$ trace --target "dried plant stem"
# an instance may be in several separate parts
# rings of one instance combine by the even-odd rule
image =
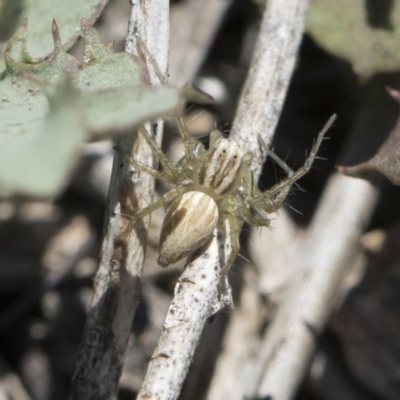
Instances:
[[[306,371],[316,345],[317,335],[321,332],[333,306],[335,292],[339,286],[343,275],[356,253],[359,240],[370,218],[378,198],[378,190],[368,182],[335,174],[329,181],[305,240],[297,257],[297,262],[295,266],[299,273],[281,305],[265,337],[258,357],[255,378],[249,385],[247,394],[251,396],[269,396],[283,400],[292,399]],[[379,121],[387,117],[387,105],[380,96],[376,96],[377,87],[373,86],[368,93],[355,121],[349,140],[349,144],[342,153],[345,158],[358,153],[360,140],[372,134]]]
[[[212,246],[216,246],[216,241],[212,241],[209,246],[216,259],[205,257],[209,253],[204,253],[193,267],[188,267],[182,276],[176,290],[176,296],[170,308],[158,346],[148,368],[147,374],[138,398],[147,398],[148,393],[153,393],[161,398],[177,398],[207,317],[217,311],[218,304],[225,307],[225,304],[216,302],[219,279],[219,255]],[[144,41],[147,48],[161,70],[166,74],[166,53],[169,44],[159,38],[168,38],[168,30],[162,28],[165,24],[166,2],[160,5],[163,10],[157,14],[149,12],[148,5],[155,2],[132,2],[132,12],[126,50],[136,54],[137,38]],[[190,35],[183,35],[184,39],[190,37],[190,47],[195,39],[197,43],[196,51],[189,60],[185,50],[180,45],[177,59],[178,63],[175,69],[180,79],[191,80],[205,55],[218,24],[229,2],[219,2],[209,1],[206,7],[202,4],[197,13],[190,12],[190,16],[195,16],[197,22],[200,15],[203,22],[208,18],[209,29],[204,31],[204,24],[184,24],[191,29]],[[120,208],[116,215],[133,212],[132,208],[141,208],[151,202],[153,187],[152,179],[142,174],[139,184],[135,188],[136,205],[129,204],[129,190],[125,190],[125,199],[120,202]],[[129,264],[133,269],[133,276],[140,276],[144,254],[143,244],[146,240],[145,225],[135,229],[127,250],[132,250],[133,258]],[[147,165],[153,165],[152,153],[145,143],[138,137],[132,157]],[[124,320],[129,327],[139,298],[140,290],[132,287],[125,290],[131,301],[129,316]],[[128,138],[119,142],[119,148],[127,154],[131,153],[132,141]],[[200,3],[191,1],[188,5],[188,9],[199,8]],[[117,153],[114,170],[116,170],[122,161]],[[210,265],[210,263],[216,265],[205,274],[205,264]],[[201,285],[197,286],[193,274],[201,278]],[[152,62],[148,62],[152,80],[156,79],[151,68]],[[157,132],[155,139],[160,144],[162,135]],[[198,36],[200,26],[202,32],[206,32],[199,41]],[[211,10],[214,18],[209,19]],[[158,131],[161,126],[160,121],[157,126]],[[230,300],[228,295],[226,302]]]
[[[275,131],[295,65],[298,51],[304,29],[305,17],[308,4],[308,0],[268,0],[266,4],[266,8],[255,47],[249,72],[242,91],[231,133],[231,138],[241,145],[245,151],[252,151],[255,156],[253,162],[253,169],[258,177],[265,159],[265,155],[259,145],[257,138],[259,134],[267,145],[269,145]]]
[[[232,0],[188,0],[174,6],[171,16],[171,42],[170,65],[170,76],[169,81],[173,84],[179,87],[191,82],[198,70],[208,50],[224,16]]]
[[[178,397],[207,318],[226,306],[231,306],[231,298],[229,290],[224,299],[218,300],[218,289],[220,265],[218,247],[218,243],[215,232],[214,238],[203,248],[204,253],[187,266],[176,287],[174,298],[169,309],[157,347],[149,364],[138,399],[145,399],[151,397],[162,399],[174,399]],[[172,54],[171,79],[174,83],[183,84],[192,80],[204,57],[209,47],[224,13],[229,5],[229,1],[212,1],[203,2],[191,1],[183,4],[184,8],[175,19],[175,30],[172,34]],[[179,19],[182,15],[186,18],[194,18],[194,23],[179,24]],[[184,33],[180,30],[186,26],[190,31]],[[205,21],[208,28],[204,29]]]
[[[120,139],[118,146],[121,154],[116,153],[110,185],[100,265],[95,278],[95,292],[82,341],[77,367],[72,382],[71,399],[116,399],[117,389],[134,313],[140,299],[141,286],[140,281],[147,237],[147,222],[137,227],[128,239],[118,239],[125,228],[127,221],[125,215],[130,214],[151,202],[154,190],[154,180],[150,177],[141,175],[139,179],[130,165],[125,162],[125,154],[130,154],[142,163],[153,166],[155,162],[152,152],[145,144],[135,140],[131,135]],[[132,11],[126,47],[127,52],[136,53],[135,41],[137,37],[144,41],[156,60],[162,71],[166,73],[169,34],[169,2],[165,0],[131,0]],[[161,141],[162,124],[158,124],[151,132],[156,132],[157,140]],[[150,69],[150,75],[154,78],[154,74]]]
[[[269,0],[267,4],[253,56],[249,73],[244,86],[237,110],[236,116],[230,136],[246,150],[250,150],[255,154],[253,167],[256,174],[260,173],[265,157],[262,153],[257,138],[258,133],[268,145],[271,141],[276,127],[296,61],[298,50],[304,30],[305,17],[308,4],[307,0],[285,1]],[[242,399],[249,381],[254,375],[254,362],[259,344],[257,337],[258,328],[256,323],[248,324],[240,324],[244,310],[252,306],[248,304],[251,299],[252,288],[244,288],[241,297],[238,307],[235,311],[224,342],[224,350],[217,364],[216,371],[207,398],[209,400],[226,399]],[[288,219],[280,217],[273,224],[286,223]],[[238,342],[242,343],[240,355],[236,348]],[[236,379],[231,379],[233,371]],[[240,329],[235,331],[234,326]],[[281,209],[280,214],[285,214]]]
[[[255,378],[249,386],[248,395],[264,396],[268,395],[281,400],[288,400],[292,398],[307,369],[308,363],[318,337],[332,308],[335,292],[340,283],[343,273],[351,261],[362,233],[369,219],[377,198],[377,190],[368,182],[356,180],[335,174],[330,180],[306,239],[298,258],[299,262],[296,266],[301,273],[288,292],[264,339],[257,362]]]
[[[287,214],[282,212],[274,222],[273,230],[264,227],[262,230],[253,228],[252,237],[249,242],[255,242],[254,248],[249,249],[253,261],[259,274],[252,278],[248,267],[243,269],[245,276],[243,288],[227,329],[224,340],[223,349],[218,359],[207,397],[208,400],[226,399],[239,400],[243,399],[248,385],[254,378],[254,361],[257,357],[261,344],[261,340],[259,336],[260,327],[265,321],[265,313],[261,311],[263,307],[260,292],[276,302],[284,294],[294,275],[295,269],[294,260],[299,241],[295,235],[295,226]],[[235,380],[227,378],[234,376]]]
[[[261,301],[256,283],[253,280],[252,284],[247,284],[243,286],[238,304],[235,304],[235,309],[231,318],[225,334],[223,349],[218,359],[212,381],[207,395],[207,399],[212,400],[226,399],[235,400],[242,400],[247,384],[251,380],[254,373],[254,368],[251,361],[254,360],[260,346],[260,341],[255,334],[259,329],[260,325],[260,317]],[[244,269],[245,281],[252,279],[249,276],[250,268]]]
[[[260,155],[257,134],[262,133],[267,144],[275,128],[293,69],[304,26],[304,18],[307,2],[303,0],[299,2],[270,0],[262,24],[249,77],[243,93],[234,135],[234,139],[239,141],[246,150],[256,150]],[[230,302],[229,292],[222,302],[218,302],[217,290],[219,278],[218,245],[216,234],[203,251],[201,256],[188,265],[177,287],[174,300],[169,310],[157,348],[150,363],[143,385],[138,398],[176,399],[178,395],[206,319],[220,307]],[[271,78],[266,72],[270,67],[275,73]],[[261,155],[258,159],[257,172],[261,170]],[[267,106],[271,101],[276,103],[274,108]],[[247,121],[248,125],[247,129],[242,128]]]
[[[157,346],[149,363],[144,382],[136,400],[155,399],[172,400],[178,397],[203,329],[205,323],[208,318],[226,305],[223,301],[217,304],[218,287],[220,272],[219,257],[213,258],[210,254],[218,254],[217,244],[215,240],[211,240],[205,252],[192,263],[186,267],[175,288],[174,298],[170,306]],[[231,296],[227,296],[228,302]]]
[[[18,375],[12,372],[1,356],[0,359],[0,399],[3,400],[11,399],[26,400],[32,400],[32,398],[24,387]]]

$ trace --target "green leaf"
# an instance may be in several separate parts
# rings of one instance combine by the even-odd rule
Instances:
[[[40,117],[43,111],[42,102],[36,104],[33,100],[31,112],[22,123],[18,115],[13,115],[8,120],[8,124],[14,123],[17,127],[11,136],[5,129],[0,129],[0,139],[2,143],[0,155],[0,188],[4,194],[20,193],[43,197],[52,196],[60,190],[65,182],[65,179],[77,156],[77,144],[85,138],[85,132],[77,116],[78,112],[77,94],[73,90],[70,84],[66,87],[60,87],[48,94],[51,107],[48,113],[44,118]],[[21,94],[27,89],[34,98],[39,91],[29,88],[29,84],[20,86]],[[5,110],[1,106],[1,113],[11,111],[10,103],[2,101],[2,105],[6,105]],[[18,97],[18,91],[13,91],[14,96]]]
[[[87,21],[82,21],[82,27],[84,43],[84,60],[82,64],[64,51],[56,23],[52,27],[54,50],[46,59],[33,59],[28,52],[26,44],[27,26],[26,21],[10,41],[6,50],[5,57],[7,72],[0,83],[0,191],[8,193],[20,193],[38,196],[53,196],[63,187],[66,176],[72,167],[78,145],[84,140],[98,139],[106,134],[114,134],[130,129],[147,120],[171,112],[178,106],[182,96],[178,89],[166,86],[150,86],[146,65],[140,60],[126,53],[114,53],[106,46],[102,44],[96,32]]]
[[[137,86],[121,88],[115,90],[95,92],[82,95],[81,100],[82,110],[84,114],[85,123],[91,135],[91,139],[97,139],[109,134],[123,132],[134,125],[173,111],[178,106],[180,99],[180,94],[176,88],[165,86],[147,87]]]
[[[87,19],[91,26],[97,20],[109,0],[70,0],[66,1],[44,0],[0,0],[0,40],[7,40],[11,37],[17,26],[21,24],[22,20],[26,18],[29,20],[29,52],[34,57],[43,57],[52,52],[53,48],[52,39],[48,29],[53,19],[56,20],[61,28],[61,35],[63,38],[63,45],[67,50],[73,45],[80,34],[80,26],[82,18]]]
[[[391,132],[386,140],[375,155],[375,156],[366,162],[353,166],[348,167],[344,166],[338,166],[338,170],[345,175],[368,180],[374,181],[378,175],[383,175],[395,185],[400,185],[400,118],[395,127]],[[400,103],[400,91],[388,88],[388,92],[396,101]]]
[[[397,48],[400,41],[400,31],[399,27],[400,15],[400,3],[395,1],[385,2],[381,1],[347,0],[311,0],[307,20],[307,30],[320,46],[331,53],[350,62],[356,72],[362,76],[367,77],[378,72],[391,72],[400,70],[400,53]]]

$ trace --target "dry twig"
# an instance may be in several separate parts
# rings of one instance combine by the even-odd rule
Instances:
[[[125,154],[130,154],[142,163],[154,166],[155,162],[151,149],[139,138],[134,145],[134,138],[130,135],[120,139],[118,146],[119,151],[115,156],[111,180],[100,264],[95,279],[95,292],[84,333],[77,368],[72,381],[71,399],[116,399],[117,389],[134,313],[139,302],[141,289],[140,278],[142,271],[147,235],[147,222],[137,227],[127,240],[118,239],[125,228],[126,220],[122,215],[130,214],[148,204],[152,199],[154,188],[154,180],[149,176],[140,176],[140,181],[131,166],[125,162]],[[126,52],[136,53],[136,37],[140,38],[154,55],[161,70],[166,74],[169,37],[169,2],[165,0],[131,0],[132,10],[126,46]],[[160,143],[162,134],[162,124],[158,123],[151,131]],[[157,82],[154,73],[149,66],[152,82]]]
[[[171,304],[156,348],[150,361],[142,387],[136,400],[143,400],[151,398],[170,400],[178,397],[199,340],[207,318],[226,306],[225,301],[230,302],[230,292],[221,302],[217,302],[218,294],[218,286],[220,275],[219,257],[212,259],[212,254],[218,254],[218,245],[216,240],[211,240],[207,250],[198,258],[186,267],[176,286],[173,300]]]
[[[247,394],[251,396],[269,396],[283,400],[292,398],[305,374],[316,344],[317,337],[321,332],[334,305],[334,296],[340,284],[345,271],[355,256],[360,238],[368,223],[378,198],[378,190],[366,181],[348,178],[336,173],[330,179],[308,232],[307,237],[296,257],[297,261],[295,267],[299,272],[268,330],[259,353],[254,379],[249,384]],[[368,135],[378,121],[387,116],[381,109],[385,107],[380,96],[376,96],[374,87],[368,94],[356,120],[349,141],[350,145],[344,149],[344,155],[357,154],[359,145],[359,139]]]
[[[253,150],[258,155],[256,169],[259,173],[263,161],[257,140],[257,134],[261,133],[265,141],[269,143],[278,120],[294,65],[304,26],[304,16],[307,4],[305,0],[296,2],[270,0],[262,23],[248,80],[246,82],[234,127],[233,138],[239,142],[245,150]],[[173,399],[177,397],[186,372],[191,360],[201,331],[206,320],[215,310],[217,299],[218,271],[217,263],[218,257],[218,246],[216,237],[214,237],[201,256],[191,263],[183,273],[190,276],[187,293],[185,296],[180,296],[183,289],[182,279],[187,283],[186,278],[182,278],[176,289],[176,297],[171,306],[156,350],[151,361],[139,398],[159,396],[163,399]],[[205,287],[202,283],[207,275],[204,271],[214,271],[217,269],[213,279]],[[177,314],[177,310],[183,311],[187,309],[197,309],[194,320],[190,314]],[[201,297],[195,292],[201,288]],[[186,341],[182,342],[182,331]],[[270,75],[265,71],[274,71]],[[173,334],[171,325],[175,328]],[[275,106],[269,107],[270,102]],[[209,262],[203,263],[206,258]],[[187,299],[191,299],[188,304]]]
[[[253,168],[259,175],[265,157],[262,153],[256,136],[260,134],[266,143],[270,143],[276,127],[296,61],[298,50],[303,33],[305,16],[308,4],[307,0],[289,1],[282,1],[270,0],[267,5],[253,56],[249,73],[243,89],[232,131],[230,136],[247,150],[251,150],[255,155]],[[254,371],[252,366],[258,344],[257,335],[258,328],[250,332],[248,326],[236,322],[241,320],[243,311],[239,309],[233,315],[232,326],[228,327],[228,333],[224,345],[224,350],[218,362],[215,375],[209,390],[208,399],[213,400],[222,398],[241,399],[246,391],[246,386]],[[246,288],[242,293],[240,307],[246,310],[252,288]],[[238,342],[245,343],[239,355],[236,347]],[[243,327],[237,331],[232,328],[239,325]],[[280,223],[279,218],[274,222],[275,226]],[[231,379],[233,374],[236,379]]]
[[[170,65],[170,82],[178,86],[182,86],[192,81],[200,66],[214,38],[224,16],[232,0],[188,0],[175,6],[171,15],[171,42]]]
[[[321,331],[332,308],[335,293],[340,283],[344,271],[351,260],[360,237],[369,219],[377,198],[377,193],[370,183],[341,176],[337,173],[330,180],[300,253],[297,259],[299,260],[296,266],[300,272],[283,301],[267,333],[257,359],[256,371],[249,385],[248,394],[259,396],[268,395],[281,400],[291,399],[307,370],[307,366],[316,343],[317,336]]]
[[[206,320],[220,309],[231,304],[231,296],[229,290],[224,298],[218,300],[219,267],[220,268],[218,245],[215,232],[215,236],[203,249],[203,253],[186,267],[176,287],[174,299],[169,309],[157,347],[150,362],[138,399],[147,398],[153,396],[162,399],[172,399],[177,398],[191,362]],[[172,52],[172,58],[174,62],[172,69],[172,81],[184,83],[192,80],[208,49],[224,13],[229,5],[228,1],[216,2],[210,1],[203,4],[191,1],[185,5],[187,13],[185,15],[196,19],[196,24],[191,24],[185,21],[185,25],[189,30],[186,35],[173,34],[173,37],[183,37],[187,39],[184,44],[180,42]],[[203,29],[205,19],[209,29]],[[196,46],[192,48],[195,40]]]
[[[20,379],[16,374],[12,372],[8,366],[2,358],[0,358],[0,399],[4,400],[9,399],[28,400],[32,400],[31,396],[28,393],[24,387]]]

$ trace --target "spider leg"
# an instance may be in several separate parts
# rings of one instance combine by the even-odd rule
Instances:
[[[211,148],[216,142],[219,139],[223,136],[220,130],[215,129],[210,133],[209,144]]]
[[[163,84],[167,84],[167,79],[162,73],[156,61],[152,55],[149,51],[145,43],[138,37],[137,38],[138,46],[138,50],[141,57],[144,60],[148,59],[153,67],[156,75],[159,80]],[[185,124],[181,117],[174,117],[178,126],[179,132],[182,138],[184,145],[185,151],[185,155],[186,159],[190,162],[193,157],[192,150],[190,144],[190,137]]]
[[[116,147],[114,147],[115,151],[119,152],[121,154],[127,159],[130,164],[140,171],[142,171],[150,175],[156,179],[162,180],[172,184],[176,182],[175,175],[171,176],[169,174],[160,172],[159,171],[144,164],[140,162],[135,160],[131,157],[121,151]]]
[[[241,208],[240,217],[249,224],[255,226],[268,226],[270,225],[270,221],[264,213],[256,208],[254,209],[258,214],[256,215],[251,213],[249,207],[245,206]],[[265,211],[263,206],[262,210],[264,210]]]
[[[270,213],[275,211],[280,208],[283,203],[293,184],[307,173],[310,169],[325,135],[327,131],[336,119],[336,115],[333,115],[328,121],[318,135],[317,139],[304,165],[298,170],[294,172],[288,167],[287,167],[290,171],[289,176],[265,192],[258,195],[253,198],[248,199],[249,205],[259,207]],[[265,203],[266,199],[268,203]],[[278,157],[275,158],[280,160]]]
[[[129,158],[129,162],[137,169],[146,173],[150,175],[156,179],[164,181],[172,184],[176,183],[176,180],[174,176],[172,178],[169,174],[160,172],[137,161],[132,158]]]
[[[258,135],[258,139],[260,146],[264,148],[268,156],[270,156],[286,173],[289,177],[294,172],[283,160],[272,151],[270,150],[268,146],[260,135]]]
[[[164,76],[159,67],[158,64],[153,56],[150,52],[145,43],[138,35],[134,35],[136,36],[137,44],[137,49],[140,57],[145,63],[147,59],[148,59],[153,67],[156,75],[161,84],[166,84],[168,79]]]
[[[239,237],[240,233],[240,226],[238,220],[234,214],[226,214],[223,218],[222,222],[224,227],[225,235],[225,246],[223,250],[225,264],[223,266],[221,270],[220,275],[221,282],[224,282],[225,276],[229,271],[240,249]],[[230,240],[230,245],[228,244]]]
[[[248,206],[259,207],[270,213],[274,212],[279,209],[282,205],[287,196],[290,191],[292,185],[295,182],[307,173],[310,167],[305,164],[305,165],[295,172],[271,188],[264,192],[260,192],[257,188],[258,193],[255,197],[248,199]]]
[[[148,132],[142,125],[139,129],[139,131],[142,136],[153,151],[155,155],[168,175],[176,178],[176,173],[173,165],[163,152],[159,145],[157,144]]]
[[[189,133],[185,124],[181,116],[175,116],[174,119],[176,121],[181,138],[184,145],[185,154],[185,158],[188,160],[189,164],[191,164],[194,157],[193,150],[191,143],[191,139]]]
[[[251,169],[251,165],[253,157],[253,152],[247,152],[243,158],[242,177],[241,184],[239,189],[247,196],[253,197],[259,193],[257,188],[257,183],[255,179],[253,171]]]
[[[255,205],[270,214],[276,211],[281,208],[287,196],[291,189],[292,184],[296,181],[291,181],[289,177],[280,183],[284,183],[286,180],[286,184],[280,186],[280,190],[274,191],[271,195],[270,190],[274,190],[276,185],[269,190],[265,194],[261,194],[264,203]]]
[[[131,217],[131,220],[130,220],[126,230],[128,232],[130,232],[135,224],[140,220],[149,215],[154,211],[159,208],[169,203],[174,200],[178,196],[183,194],[184,190],[177,188],[171,190],[165,194],[156,201],[148,206],[144,208]]]

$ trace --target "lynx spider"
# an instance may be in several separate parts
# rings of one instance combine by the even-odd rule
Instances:
[[[255,226],[267,226],[271,223],[266,215],[277,211],[282,205],[293,184],[309,171],[326,132],[336,117],[332,116],[320,133],[303,167],[296,171],[291,170],[283,161],[270,151],[266,152],[287,172],[287,177],[271,188],[263,192],[257,188],[255,178],[251,170],[252,153],[243,151],[234,141],[223,137],[222,133],[216,129],[210,133],[210,145],[208,151],[200,142],[192,143],[181,119],[178,118],[186,155],[174,166],[144,128],[140,131],[158,159],[163,169],[161,172],[131,159],[132,165],[139,170],[149,174],[155,178],[175,186],[158,200],[141,210],[132,217],[127,228],[129,232],[137,222],[163,205],[170,204],[162,226],[160,237],[158,263],[164,267],[185,257],[199,248],[210,239],[218,223],[228,226],[231,237],[231,252],[221,271],[221,277],[228,272],[239,250],[239,233],[243,221]]]
[[[214,229],[218,226],[225,226],[231,237],[231,251],[221,270],[221,279],[226,275],[239,251],[239,235],[243,221],[255,226],[267,226],[271,223],[266,215],[275,212],[281,207],[293,184],[309,171],[325,134],[336,118],[334,114],[322,129],[303,167],[294,171],[276,155],[267,149],[259,136],[260,145],[266,148],[267,153],[281,166],[288,176],[271,188],[263,192],[258,189],[256,180],[251,169],[252,153],[243,151],[237,143],[224,137],[220,131],[214,130],[210,134],[208,151],[200,142],[193,142],[181,118],[176,118],[184,148],[184,155],[176,165],[171,162],[143,126],[139,131],[154,153],[162,167],[162,172],[131,159],[133,167],[173,186],[173,188],[156,201],[133,215],[125,231],[130,233],[135,224],[162,206],[170,204],[163,222],[160,236],[158,262],[161,266],[165,267],[189,255],[206,243],[212,237]],[[151,61],[161,82],[165,82],[154,60]],[[145,47],[141,49],[148,58],[152,58]]]

